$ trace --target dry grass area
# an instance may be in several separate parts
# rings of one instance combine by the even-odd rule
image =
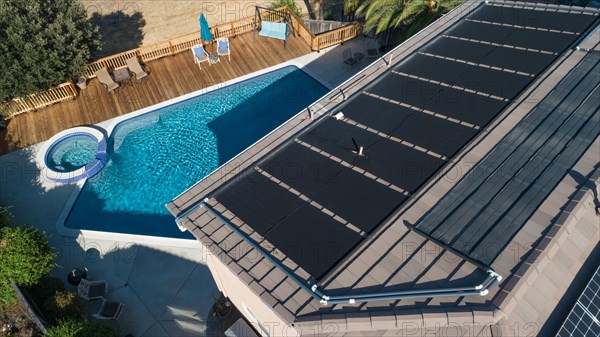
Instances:
[[[232,21],[247,16],[254,15],[256,5],[269,7],[273,0],[243,1],[230,1],[168,0],[82,0],[87,10],[89,18],[100,27],[104,42],[103,49],[97,57],[105,56],[142,46],[156,43],[189,33],[199,29],[198,15],[203,12],[207,18],[210,25]],[[297,1],[298,5],[305,13],[314,8],[319,1],[307,0],[307,2]]]

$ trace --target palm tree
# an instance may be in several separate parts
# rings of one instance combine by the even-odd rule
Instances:
[[[356,14],[356,10],[360,2],[360,0],[344,0],[343,7],[343,13],[347,15],[348,15],[348,19],[349,21],[353,21]]]
[[[365,30],[367,31],[376,28],[376,33],[378,34],[390,28],[395,28],[404,23],[408,23],[414,20],[415,18],[424,16],[429,18],[433,18],[445,13],[463,2],[463,0],[366,0],[357,6],[358,0],[344,0],[345,8],[356,8],[356,15],[364,14],[365,18]]]

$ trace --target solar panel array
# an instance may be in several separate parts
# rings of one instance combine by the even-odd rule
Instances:
[[[586,56],[583,61],[536,106],[523,122],[519,124],[456,186],[417,223],[415,228],[488,267],[510,242],[570,169],[585,152],[600,133],[600,55],[595,53]]]
[[[322,119],[272,153],[211,196],[217,202],[271,243],[316,279],[322,278],[405,201],[422,186],[484,127],[500,113],[532,80],[558,57],[597,18],[592,15],[561,13],[554,11],[542,12],[520,8],[512,8],[489,4],[480,7],[364,90],[350,98],[333,113],[342,112],[345,116],[340,119],[329,117]]]
[[[557,337],[569,337],[573,336],[588,337],[600,337],[600,266],[594,274],[559,330]]]

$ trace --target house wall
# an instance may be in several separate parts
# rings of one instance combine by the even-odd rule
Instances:
[[[236,275],[215,255],[207,255],[207,264],[213,275],[220,290],[239,310],[245,317],[247,321],[252,323],[257,321],[261,324],[253,324],[255,330],[265,336],[276,337],[295,337],[299,335],[294,328],[278,315],[273,308],[268,305],[250,289],[249,285]],[[254,316],[250,317],[249,312]]]

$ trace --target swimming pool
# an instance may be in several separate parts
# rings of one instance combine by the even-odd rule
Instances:
[[[164,205],[180,193],[219,167],[325,94],[329,90],[296,66],[289,66],[119,122],[112,131],[109,138],[108,161],[102,171],[85,182],[64,222],[65,227],[73,229],[176,238],[192,239],[191,234],[179,230]]]

